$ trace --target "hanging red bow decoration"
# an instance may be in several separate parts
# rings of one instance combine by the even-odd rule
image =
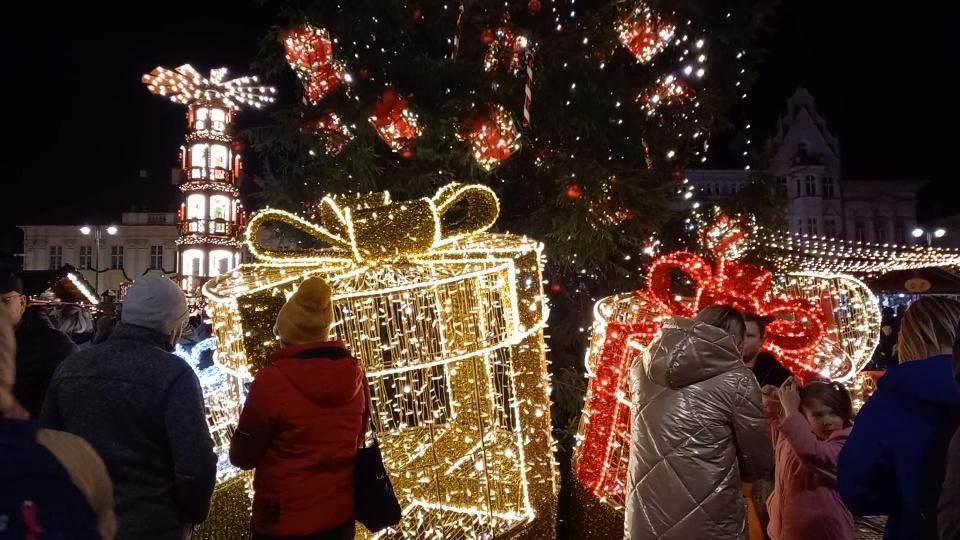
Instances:
[[[313,104],[341,86],[345,78],[344,66],[333,58],[333,44],[328,31],[307,24],[295,29],[281,31],[280,37],[285,49],[286,58],[299,77],[304,87],[304,99]]]
[[[410,109],[408,100],[404,98],[394,89],[390,88],[384,92],[381,99],[374,107],[369,119],[385,142],[396,151],[400,151],[408,142],[418,137],[420,133],[417,117],[414,112]]]

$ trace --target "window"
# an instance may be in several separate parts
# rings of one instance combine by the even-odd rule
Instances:
[[[798,223],[797,232],[798,233],[802,234],[803,230],[803,219],[798,219]]]
[[[809,147],[807,142],[803,141],[799,143],[798,148],[797,157],[802,158],[807,158],[809,151]]]
[[[822,182],[822,193],[824,198],[831,198],[835,197],[835,187],[834,178],[831,176],[824,176]]]
[[[894,243],[900,245],[907,245],[906,236],[906,228],[903,222],[897,222],[894,226]]]
[[[831,218],[826,218],[824,221],[824,235],[829,238],[837,238],[836,220]]]
[[[228,150],[226,145],[215,144],[210,147],[210,165],[214,167],[227,168]]]
[[[92,255],[92,246],[79,246],[79,269],[92,269],[93,258]]]
[[[149,213],[147,217],[147,224],[166,224],[166,215],[162,213]]]
[[[205,197],[201,194],[192,194],[187,199],[187,220],[203,219],[205,212]]]
[[[709,183],[705,185],[704,191],[705,195],[712,195],[712,187]]]
[[[149,269],[154,270],[163,270],[163,246],[156,245],[150,247],[150,258]]]
[[[783,176],[779,177],[779,181],[785,188],[787,185],[788,178],[786,176]]]
[[[802,193],[801,188],[801,181],[799,177],[797,177],[796,180],[796,194],[798,197]]]
[[[807,218],[807,235],[814,236],[819,236],[818,218]]]
[[[883,244],[887,243],[886,227],[881,225],[877,225],[874,230],[874,242],[878,244]]]
[[[124,263],[123,258],[124,254],[124,250],[123,246],[111,246],[111,256],[110,269],[122,269]]]
[[[721,186],[719,183],[715,183],[714,186],[714,194],[717,195],[722,195]]]
[[[737,192],[737,185],[735,184],[731,184],[730,186],[731,190],[731,194],[736,194]]]
[[[854,240],[858,242],[866,242],[866,228],[864,222],[858,222],[860,221],[854,223]]]
[[[54,270],[59,270],[63,265],[63,250],[62,246],[49,246],[49,269]]]
[[[806,175],[806,196],[816,196],[816,185],[817,181],[816,176],[812,175]]]

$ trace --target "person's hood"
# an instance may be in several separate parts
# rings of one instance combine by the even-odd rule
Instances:
[[[298,392],[314,405],[327,407],[343,405],[351,401],[361,392],[366,379],[357,359],[352,357],[342,341],[310,342],[309,343],[284,347],[273,353],[270,357],[274,365]]]
[[[650,345],[645,360],[646,370],[650,379],[662,386],[676,389],[700,382],[734,369],[743,366],[740,352],[737,348],[734,337],[722,329],[689,318],[675,317],[667,320],[658,335]]]
[[[919,401],[924,401],[955,409],[960,409],[960,391],[958,391],[957,382],[951,378],[951,355],[938,355],[925,359],[905,362],[889,369],[878,381],[878,387],[892,391]],[[953,371],[954,379],[957,374]]]

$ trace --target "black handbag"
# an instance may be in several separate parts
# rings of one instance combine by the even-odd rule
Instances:
[[[399,523],[402,518],[402,510],[385,467],[378,440],[374,437],[372,444],[367,446],[362,443],[357,451],[355,467],[355,519],[371,532],[376,533]],[[372,432],[372,403],[368,386],[364,384],[364,392],[367,399],[365,424],[370,426]]]

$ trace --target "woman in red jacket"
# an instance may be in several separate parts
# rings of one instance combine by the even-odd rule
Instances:
[[[305,279],[281,309],[274,327],[282,347],[270,356],[272,363],[259,370],[250,388],[230,449],[230,462],[243,469],[255,469],[253,513],[251,523],[254,540],[288,539],[319,540],[353,539],[355,535],[354,510],[354,471],[356,452],[365,435],[366,379],[358,360],[352,357],[342,341],[330,341],[334,316],[331,287],[320,277]]]

